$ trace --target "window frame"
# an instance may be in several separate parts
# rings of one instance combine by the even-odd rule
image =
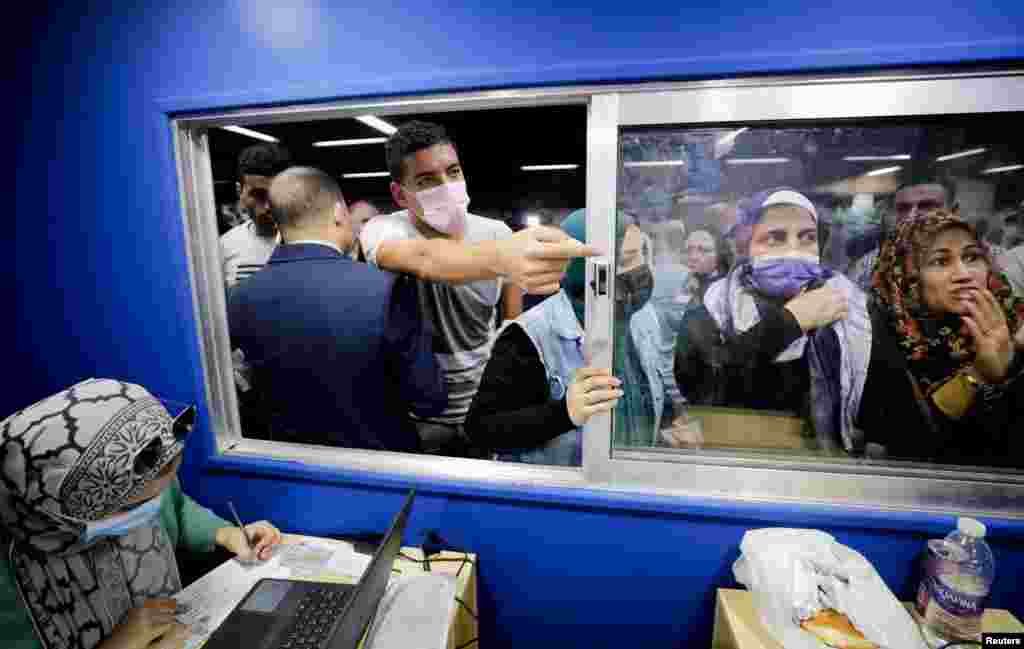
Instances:
[[[741,452],[692,453],[654,449],[611,452],[611,414],[593,417],[585,428],[582,469],[272,442],[242,438],[233,383],[207,131],[210,127],[343,118],[370,113],[380,115],[568,104],[588,104],[587,132],[586,195],[588,241],[607,251],[614,239],[619,128],[632,126],[726,124],[754,125],[771,122],[1024,111],[1024,71],[997,69],[857,74],[500,90],[205,112],[171,117],[194,311],[210,425],[215,442],[212,461],[242,457],[297,461],[331,470],[381,473],[452,483],[474,482],[484,486],[557,487],[710,497],[745,502],[785,502],[903,510],[953,511],[1024,518],[1024,472],[989,472],[852,460],[840,464],[809,459],[787,460]],[[611,304],[614,282],[609,282],[609,295],[587,298],[587,328],[595,363],[611,367]],[[587,263],[588,287],[594,279],[601,259]]]

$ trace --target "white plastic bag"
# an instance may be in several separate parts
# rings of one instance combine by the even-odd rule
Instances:
[[[834,537],[818,530],[777,528],[751,530],[745,533],[740,546],[741,556],[732,567],[736,579],[749,589],[762,621],[773,637],[787,649],[822,649],[823,643],[799,626],[801,620],[811,617],[823,608],[831,608],[847,615],[851,622],[865,637],[883,649],[928,649],[920,631],[908,612],[892,593],[870,563],[859,553],[835,541]]]

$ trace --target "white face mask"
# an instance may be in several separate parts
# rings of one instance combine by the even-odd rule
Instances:
[[[123,536],[138,528],[153,525],[158,519],[163,495],[159,495],[146,502],[126,512],[98,521],[88,522],[86,528],[81,537],[82,542],[88,543],[102,537],[118,537]]]
[[[429,225],[437,231],[459,237],[464,233],[466,225],[467,208],[470,200],[467,192],[465,180],[456,182],[444,183],[436,187],[414,193],[422,211],[421,217]]]

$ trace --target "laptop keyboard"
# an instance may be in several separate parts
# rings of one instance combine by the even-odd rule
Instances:
[[[319,588],[307,593],[299,603],[292,623],[281,636],[281,640],[278,649],[309,649],[323,647],[335,621],[343,609],[349,592],[331,588]]]

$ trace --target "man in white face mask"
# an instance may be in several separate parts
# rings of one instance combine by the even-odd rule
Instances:
[[[377,216],[361,231],[359,240],[369,262],[386,269],[419,277],[420,307],[434,329],[433,350],[443,375],[449,401],[440,417],[415,418],[424,450],[449,455],[475,455],[465,441],[462,426],[482,376],[495,332],[495,310],[501,299],[504,319],[515,318],[522,310],[522,289],[547,294],[558,290],[558,282],[570,257],[587,253],[587,249],[558,230],[546,234],[550,244],[535,233],[521,232],[516,236],[505,223],[468,213],[469,195],[455,144],[440,125],[409,121],[390,137],[386,146],[388,168],[391,173],[391,196],[402,211]],[[561,246],[561,259],[536,259],[528,255],[533,247]]]
[[[461,427],[479,384],[494,338],[495,308],[501,299],[504,319],[516,318],[522,310],[522,290],[540,294],[555,293],[570,258],[595,254],[593,249],[570,238],[558,228],[534,227],[514,234],[505,223],[468,213],[469,197],[466,181],[454,142],[439,125],[416,121],[405,123],[389,139],[386,149],[393,199],[403,210],[373,218],[362,231],[360,241],[368,262],[394,272],[411,274],[419,278],[420,305],[434,329],[434,353],[443,372],[450,401],[441,416],[417,421],[423,447],[428,452],[459,455],[470,454]]]

